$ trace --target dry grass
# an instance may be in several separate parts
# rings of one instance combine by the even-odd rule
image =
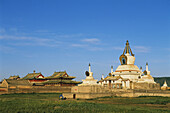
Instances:
[[[87,100],[78,99],[78,100],[69,99],[65,100],[59,100],[59,95],[61,94],[53,93],[51,94],[18,94],[0,95],[0,112],[5,113],[26,112],[34,112],[34,113],[38,112],[42,113],[43,112],[47,113],[48,112],[57,112],[61,113],[64,112],[87,113],[91,112],[96,113],[107,113],[112,112],[112,113],[116,112],[135,113],[148,113],[146,112],[163,113],[170,112],[170,98],[166,97],[143,97],[133,98],[113,97],[106,97]]]

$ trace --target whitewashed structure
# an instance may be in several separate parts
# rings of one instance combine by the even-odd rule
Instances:
[[[109,86],[110,88],[127,89],[133,89],[139,87],[137,88],[142,88],[142,85],[145,85],[147,87],[152,87],[155,83],[153,78],[150,74],[150,71],[148,69],[148,63],[146,63],[146,70],[142,72],[142,68],[139,69],[137,65],[133,64],[135,63],[135,55],[133,54],[131,49],[129,45],[129,43],[127,40],[125,48],[122,55],[119,58],[121,65],[120,64],[114,72],[113,70],[113,66],[111,66],[111,73],[108,74],[110,75],[105,78],[101,77],[103,78],[98,82],[103,86]],[[158,83],[156,86],[157,87]],[[145,88],[144,86],[143,88]]]
[[[82,80],[84,82],[81,84],[79,84],[79,86],[84,85],[97,85],[97,81],[99,80],[94,79],[93,74],[93,72],[91,72],[91,66],[89,62],[89,72],[88,73],[90,74],[86,75],[86,79]]]

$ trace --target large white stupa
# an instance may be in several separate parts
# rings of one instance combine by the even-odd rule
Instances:
[[[142,73],[142,71],[136,66],[138,65],[134,65],[135,61],[135,57],[133,53],[132,52],[131,48],[130,48],[128,40],[127,40],[125,48],[122,55],[119,57],[119,59],[121,63],[122,64],[118,66],[115,72],[112,72],[111,75],[120,76],[123,78],[128,79],[131,81],[136,82],[137,82],[137,80],[141,77]]]

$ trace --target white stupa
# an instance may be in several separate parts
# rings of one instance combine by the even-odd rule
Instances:
[[[140,77],[140,80],[139,78],[138,83],[144,82],[147,83],[157,83],[153,80],[155,79],[150,75],[150,71],[148,69],[148,63],[146,63],[146,69],[143,73],[144,75]]]
[[[163,86],[160,88],[163,90],[167,90],[168,88],[168,86],[166,81],[165,79]]]
[[[135,57],[133,53],[132,52],[131,48],[130,48],[128,40],[127,40],[125,48],[122,55],[119,57],[119,59],[121,63],[122,64],[118,66],[115,72],[111,72],[112,75],[119,76],[126,79],[129,79],[130,81],[137,82],[138,78],[140,78],[141,74],[142,76],[142,71],[139,69],[137,65],[134,65],[135,61]]]
[[[93,74],[93,72],[91,72],[91,66],[89,62],[89,72],[88,73],[90,74],[86,75],[86,79],[82,80],[84,82],[81,84],[79,84],[79,86],[84,85],[98,85],[97,82],[99,80],[94,79]]]
[[[163,85],[163,87],[168,87],[167,82],[166,84],[166,79]]]

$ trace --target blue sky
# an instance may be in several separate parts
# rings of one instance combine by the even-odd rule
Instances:
[[[78,77],[75,80],[80,80],[86,77],[84,73],[88,68],[89,61],[91,64],[95,79],[100,79],[103,73],[106,77],[110,70],[111,64],[116,69],[119,64],[120,66],[119,57],[123,52],[125,46],[126,40],[128,40],[136,59],[135,65],[145,67],[145,63],[148,62],[151,75],[155,76],[170,76],[170,0],[91,0],[16,0],[0,0],[0,79],[7,78],[11,75],[19,75],[22,77],[34,70],[41,72],[44,76],[48,76],[52,75],[54,71],[67,71],[69,75]]]

